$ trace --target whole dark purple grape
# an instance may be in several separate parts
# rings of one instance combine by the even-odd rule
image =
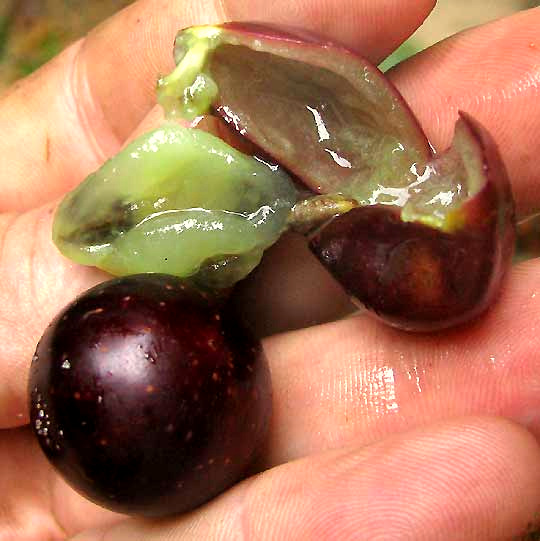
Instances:
[[[115,279],[91,289],[73,302],[52,322],[41,339],[32,363],[29,384],[31,424],[46,456],[72,487],[95,503],[119,512],[149,516],[162,516],[187,511],[214,497],[242,478],[265,437],[271,410],[271,390],[269,372],[260,344],[228,308],[228,304],[190,287],[175,277],[158,274],[144,274]]]

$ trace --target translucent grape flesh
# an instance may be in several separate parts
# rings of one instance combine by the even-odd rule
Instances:
[[[64,255],[82,264],[96,266],[114,275],[120,275],[144,272],[159,272],[196,279],[201,269],[208,277],[208,268],[218,264],[219,271],[211,273],[211,286],[227,287],[247,275],[258,263],[264,250],[278,239],[285,228],[287,219],[297,196],[290,179],[280,169],[239,152],[211,134],[173,124],[168,124],[137,139],[69,194],[58,208],[53,227],[53,239]]]

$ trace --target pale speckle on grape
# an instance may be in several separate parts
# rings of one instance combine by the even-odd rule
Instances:
[[[89,311],[84,314],[83,319],[84,320],[94,315],[97,315],[103,313],[104,309],[99,307],[95,309]]]

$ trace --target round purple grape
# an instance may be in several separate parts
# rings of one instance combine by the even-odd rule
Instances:
[[[42,336],[32,363],[29,385],[31,424],[46,456],[72,487],[97,504],[119,512],[149,516],[163,516],[186,511],[198,506],[226,489],[244,476],[266,435],[271,409],[271,389],[269,371],[260,343],[231,311],[227,302],[192,288],[178,278],[160,274],[145,274],[120,278],[101,284],[82,295],[58,315]]]

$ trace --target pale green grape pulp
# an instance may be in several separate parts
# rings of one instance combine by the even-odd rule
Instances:
[[[296,191],[289,177],[280,169],[238,151],[207,132],[170,123],[140,137],[88,178],[64,199],[56,214],[53,226],[53,240],[64,255],[79,263],[95,266],[114,275],[123,275],[144,272],[161,272],[202,281],[210,287],[226,287],[245,277],[259,262],[265,249],[274,243],[286,228],[290,212],[296,201]]]

